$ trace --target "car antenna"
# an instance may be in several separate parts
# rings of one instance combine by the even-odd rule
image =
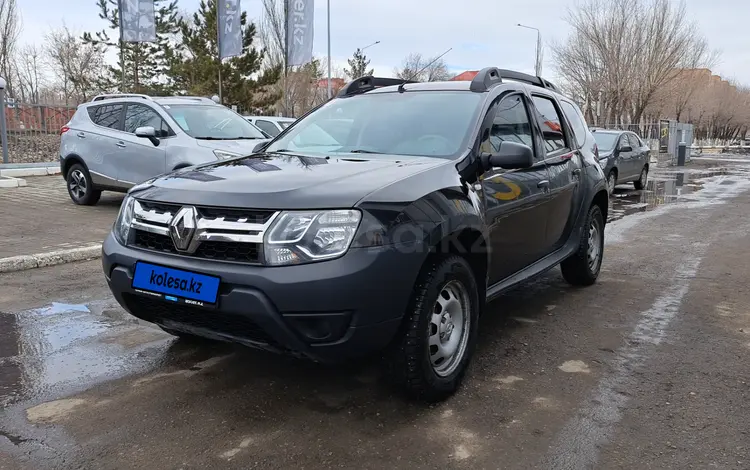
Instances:
[[[412,75],[407,78],[399,85],[398,90],[399,93],[403,93],[405,90],[404,88],[405,84],[420,74],[430,66],[436,62],[445,55],[452,50],[452,47],[447,50],[438,56],[433,59],[433,60],[418,71],[414,72]]]

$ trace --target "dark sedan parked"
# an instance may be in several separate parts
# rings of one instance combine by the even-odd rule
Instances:
[[[599,150],[599,163],[607,179],[608,188],[610,195],[617,184],[633,182],[636,190],[644,189],[647,182],[650,158],[650,147],[635,134],[629,131],[597,129],[591,129]]]

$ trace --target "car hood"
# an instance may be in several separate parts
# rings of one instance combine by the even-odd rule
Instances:
[[[358,155],[347,158],[300,156],[264,153],[186,168],[154,179],[134,188],[131,192],[138,197],[154,201],[213,206],[279,209],[307,209],[352,207],[365,196],[392,183],[440,165],[453,164],[450,160],[425,157],[410,157],[379,155],[375,158],[362,158]]]
[[[247,155],[252,154],[256,146],[260,143],[271,141],[268,139],[250,139],[228,140],[208,140],[196,139],[197,146],[208,148],[212,150],[221,150],[235,153],[239,155]]]

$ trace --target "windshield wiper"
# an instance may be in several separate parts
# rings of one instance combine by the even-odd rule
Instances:
[[[260,137],[223,137],[201,136],[196,136],[195,139],[204,140],[253,140],[260,139]]]
[[[383,154],[383,152],[372,151],[363,149],[353,149],[355,150],[345,151],[345,153],[349,153],[358,154],[356,153],[363,154]]]

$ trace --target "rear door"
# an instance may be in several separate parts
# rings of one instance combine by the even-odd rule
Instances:
[[[545,160],[549,174],[549,198],[546,236],[547,254],[562,246],[569,237],[577,212],[580,187],[580,177],[582,165],[582,159],[578,137],[568,125],[576,113],[571,113],[571,119],[564,119],[561,106],[552,95],[533,93],[532,97],[536,112],[537,121],[544,139],[546,155]],[[576,120],[579,136],[585,131],[585,125]],[[585,133],[582,137],[585,142]],[[572,105],[567,103],[568,108]]]
[[[88,167],[93,182],[95,186],[117,188],[121,186],[117,183],[116,161],[120,149],[116,146],[117,136],[121,133],[124,107],[123,103],[109,103],[86,108],[93,124],[88,130],[76,131],[76,136],[86,142],[86,154],[81,155]]]
[[[493,284],[503,280],[541,258],[545,251],[547,183],[547,170],[542,154],[536,154],[534,166],[525,169],[511,170],[492,168],[480,177],[484,198],[487,222],[489,226],[492,264],[489,268],[489,283]],[[487,120],[491,122],[489,129],[484,128],[480,151],[484,153],[491,153],[498,150],[503,141],[521,143],[539,151],[539,145],[535,140],[535,128],[532,123],[529,103],[525,95],[521,92],[501,97],[490,107]]]
[[[166,150],[171,132],[168,125],[156,111],[148,105],[137,103],[127,103],[125,111],[124,125],[123,130],[116,144],[120,149],[117,159],[117,178],[119,183],[125,186],[131,186],[166,172]],[[147,126],[153,127],[160,142],[157,147],[149,139],[135,136],[136,128]]]

